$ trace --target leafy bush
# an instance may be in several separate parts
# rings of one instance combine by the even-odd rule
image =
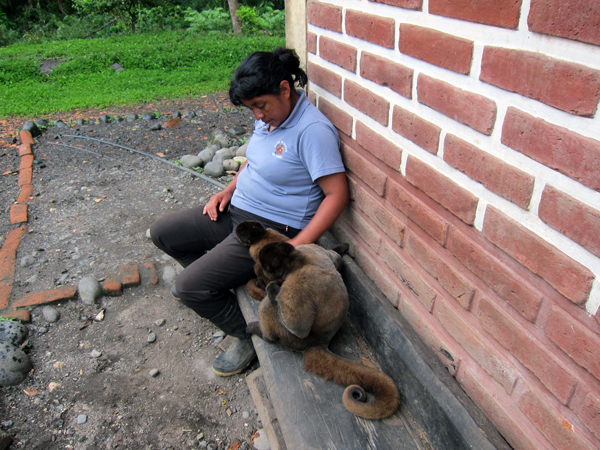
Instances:
[[[188,31],[195,32],[228,32],[232,31],[232,25],[229,13],[220,7],[210,10],[206,10],[199,12],[189,8],[185,12],[185,20],[188,24]]]
[[[242,23],[242,29],[244,33],[249,34],[261,33],[276,36],[285,36],[285,12],[281,10],[275,10],[271,2],[266,2],[257,7],[240,6],[236,14]]]

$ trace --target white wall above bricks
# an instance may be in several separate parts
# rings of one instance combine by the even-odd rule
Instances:
[[[309,96],[339,129],[353,201],[334,228],[335,235],[351,243],[353,257],[442,360],[468,394],[487,413],[514,448],[600,449],[600,249],[600,31],[600,0],[311,0],[307,1]]]

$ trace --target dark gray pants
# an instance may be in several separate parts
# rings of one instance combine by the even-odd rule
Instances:
[[[273,228],[291,238],[301,230],[293,229],[231,206],[225,212],[220,213],[217,221],[211,221],[208,215],[202,214],[204,205],[166,215],[156,220],[151,227],[151,238],[157,247],[180,262],[186,268],[176,279],[176,291],[182,302],[202,317],[209,319],[218,315],[234,295],[228,290],[244,284],[254,277],[254,262],[249,253],[248,248],[240,244],[235,234],[235,228],[241,221],[252,220],[260,222],[266,227]]]

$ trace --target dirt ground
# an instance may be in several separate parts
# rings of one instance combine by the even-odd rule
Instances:
[[[244,125],[250,133],[254,122],[250,112],[234,110],[223,93],[176,102],[162,102],[105,110],[89,110],[45,117],[51,120],[96,119],[101,113],[125,117],[128,113],[161,112],[158,120],[112,123],[48,128],[34,146],[33,197],[29,204],[29,228],[18,249],[15,279],[11,302],[27,294],[67,285],[76,286],[81,278],[90,275],[100,280],[115,274],[120,265],[154,262],[160,278],[158,285],[149,285],[143,273],[141,286],[126,289],[121,297],[103,297],[98,305],[84,305],[79,299],[52,305],[61,313],[57,323],[46,323],[40,307],[33,309],[27,348],[34,369],[21,385],[0,389],[0,427],[14,438],[11,449],[252,449],[253,434],[262,426],[244,378],[259,366],[256,360],[247,372],[230,378],[216,377],[212,371],[212,361],[220,352],[216,328],[168,295],[171,285],[161,277],[165,268],[177,269],[177,263],[157,250],[145,234],[152,221],[163,214],[200,204],[220,188],[168,165],[136,153],[93,141],[61,136],[79,134],[117,143],[172,160],[204,149],[207,136],[213,129]],[[17,173],[19,159],[12,138],[24,119],[3,120],[0,139],[0,240],[12,229],[7,212],[18,196]],[[174,111],[200,110],[205,113],[182,121],[176,128],[151,131],[150,126],[166,121]],[[105,319],[80,329],[86,318],[94,315],[105,308]],[[155,333],[156,342],[147,342],[150,334]],[[154,378],[150,375],[152,368],[160,371]]]

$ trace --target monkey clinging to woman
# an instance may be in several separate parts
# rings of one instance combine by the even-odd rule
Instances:
[[[213,371],[220,376],[230,376],[245,370],[256,356],[250,335],[246,333],[246,324],[232,289],[245,284],[254,277],[254,261],[247,246],[241,244],[235,233],[236,226],[243,221],[256,221],[285,235],[293,247],[313,243],[332,226],[349,202],[348,188],[340,152],[340,140],[336,128],[308,99],[301,89],[307,82],[307,75],[300,67],[300,62],[294,50],[281,48],[271,52],[256,52],[247,56],[233,72],[229,94],[232,104],[250,108],[255,116],[255,128],[246,151],[247,161],[227,187],[210,198],[207,204],[166,215],[155,221],[150,228],[151,239],[158,248],[175,259],[184,267],[171,291],[173,295],[227,334],[236,338],[226,351],[213,360]]]

